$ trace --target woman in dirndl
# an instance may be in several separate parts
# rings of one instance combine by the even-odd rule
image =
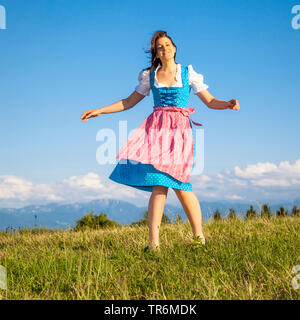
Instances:
[[[130,96],[111,105],[94,110],[88,110],[82,114],[81,119],[85,122],[90,118],[109,113],[124,111],[133,107],[152,91],[154,100],[153,111],[135,131],[121,148],[117,156],[120,160],[109,177],[113,181],[145,191],[151,192],[148,209],[149,244],[144,251],[159,249],[159,231],[168,189],[173,188],[189,220],[193,234],[193,244],[204,245],[206,241],[202,228],[202,217],[200,205],[196,196],[192,191],[190,180],[191,172],[195,165],[195,143],[193,125],[202,126],[190,119],[190,115],[195,109],[187,107],[189,94],[192,87],[194,92],[208,108],[219,110],[229,109],[234,110],[239,110],[239,104],[237,100],[224,101],[214,98],[207,90],[208,86],[203,82],[203,75],[194,71],[192,65],[184,66],[175,62],[177,48],[172,39],[165,31],[156,31],[152,37],[150,50],[152,63],[150,67],[141,71],[138,76],[139,84]]]

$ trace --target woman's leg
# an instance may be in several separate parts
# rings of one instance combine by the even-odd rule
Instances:
[[[202,215],[200,205],[198,200],[196,196],[193,192],[177,189],[173,189],[182,205],[187,216],[193,231],[194,237],[199,236],[202,238],[204,238],[202,227]]]
[[[153,186],[153,188],[151,196],[149,201],[148,212],[148,222],[150,237],[150,244],[153,248],[157,246],[159,246],[159,230],[162,218],[165,203],[167,196],[168,191],[168,187],[158,186]]]

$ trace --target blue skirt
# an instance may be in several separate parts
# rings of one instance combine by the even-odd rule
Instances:
[[[162,186],[168,187],[181,190],[192,191],[192,186],[190,182],[182,182],[174,178],[170,175],[164,172],[158,170],[151,164],[144,164],[140,162],[135,161],[126,159],[121,159],[116,166],[108,178],[118,183],[130,186],[140,190],[152,192],[153,186],[157,185]],[[193,135],[193,146],[195,152],[194,129],[191,124]],[[195,164],[195,153],[194,151],[193,156],[193,169]]]

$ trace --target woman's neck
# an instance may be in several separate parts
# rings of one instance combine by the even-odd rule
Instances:
[[[177,65],[174,60],[173,58],[173,60],[163,61],[161,61],[161,70],[165,72],[166,71],[171,71],[171,72],[175,70],[176,70],[177,66]]]

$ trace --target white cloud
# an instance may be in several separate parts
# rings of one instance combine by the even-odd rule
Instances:
[[[235,167],[231,170],[227,168],[223,171],[213,175],[208,175],[204,174],[191,176],[191,182],[193,189],[199,200],[220,200],[224,199],[245,201],[262,200],[291,200],[299,197],[300,193],[300,159],[293,163],[288,161],[281,162],[277,165],[270,162],[247,165],[245,168]],[[138,190],[131,187],[113,182],[107,178],[102,178],[97,173],[89,172],[87,174],[78,176],[72,176],[59,182],[44,184],[37,184],[22,178],[11,175],[0,176],[0,207],[19,207],[31,204],[44,204],[48,202],[62,202],[66,203],[77,202],[83,202],[98,199],[122,199],[140,205],[147,205],[151,193]],[[173,204],[177,198],[174,192],[169,192],[168,196],[167,203]]]
[[[104,184],[101,183],[100,176],[95,173],[91,172],[87,174],[82,176],[71,176],[70,178],[66,179],[63,180],[63,184],[64,184],[72,188],[79,188],[88,189],[101,190],[105,188]]]
[[[14,176],[10,176],[6,175],[4,176],[0,176],[0,199],[5,199],[16,198],[18,197],[22,199],[27,197],[31,192],[33,187],[32,183],[21,178]]]
[[[132,202],[137,199],[141,201],[143,199],[147,197],[145,192],[107,181],[105,184],[97,173],[90,172],[85,175],[77,176],[72,176],[62,180],[63,181],[47,184],[35,184],[22,178],[11,175],[9,176],[0,176],[0,207],[13,207],[17,208],[32,204],[44,204],[50,202],[61,202],[65,203],[78,202],[84,202],[93,200],[106,198],[111,199],[125,199]]]
[[[199,197],[200,198],[208,198],[209,194],[206,192],[209,190],[214,191],[211,195],[212,197],[214,193],[216,199],[250,200],[259,199],[290,199],[299,198],[300,192],[300,159],[293,163],[288,161],[281,162],[277,165],[273,163],[269,162],[246,165],[245,169],[235,166],[233,170],[226,169],[222,172],[210,176],[211,179],[206,181],[204,186],[199,177],[192,177],[191,181],[194,189]]]
[[[260,162],[254,165],[248,165],[244,170],[237,167],[234,168],[234,173],[237,177],[249,179],[249,182],[254,185],[260,186],[264,186],[275,187],[275,186],[282,187],[291,187],[299,184],[300,178],[300,159],[292,163],[285,161],[281,162],[277,165],[269,162],[263,163]]]
[[[234,200],[243,200],[243,197],[236,195],[228,195],[224,197],[227,199]]]
[[[234,172],[237,177],[248,178],[255,178],[267,173],[271,172],[277,169],[277,167],[275,164],[267,162],[265,163],[260,163],[260,162],[254,165],[249,165],[243,170],[238,167],[236,167],[234,168]]]
[[[4,176],[0,176],[0,202],[5,203],[5,200],[10,201],[14,200],[18,202],[25,202],[29,200],[33,200],[38,197],[40,200],[47,201],[60,201],[63,199],[55,194],[52,189],[51,185],[41,184],[35,184],[22,178],[10,175],[6,175]]]
[[[279,186],[280,187],[290,187],[296,185],[300,185],[300,179],[286,179],[282,178],[280,179],[265,179],[253,180],[251,181],[253,185],[262,186],[266,186],[271,187],[271,186],[275,187]]]

